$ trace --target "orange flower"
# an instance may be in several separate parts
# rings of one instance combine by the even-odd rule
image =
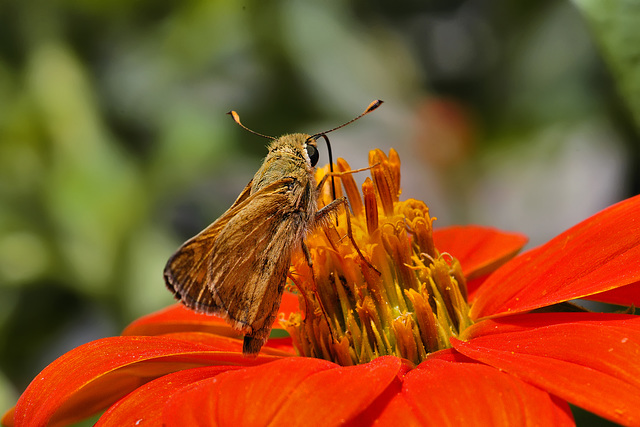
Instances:
[[[302,256],[292,259],[292,292],[285,295],[272,336],[256,359],[242,357],[242,338],[219,318],[192,313],[178,304],[137,320],[124,330],[123,336],[102,339],[78,347],[53,362],[36,377],[2,421],[5,426],[66,425],[106,409],[96,425],[264,425],[268,424],[307,425],[368,424],[393,425],[451,424],[458,425],[573,425],[569,402],[620,424],[640,425],[640,320],[636,315],[586,312],[558,312],[564,302],[580,297],[626,305],[640,305],[640,195],[610,207],[565,232],[544,245],[511,259],[527,240],[522,235],[473,226],[431,230],[432,220],[425,204],[416,200],[399,201],[400,163],[394,150],[388,157],[378,150],[369,154],[373,180],[364,181],[362,199],[349,173],[340,177],[352,207],[352,235],[359,251],[346,237],[347,219],[343,213],[336,222],[319,228],[306,240],[314,261],[311,269]],[[349,170],[345,161],[338,161],[338,171]],[[330,200],[323,194],[321,204]]]

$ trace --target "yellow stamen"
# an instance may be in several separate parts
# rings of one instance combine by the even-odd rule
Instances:
[[[337,174],[353,209],[352,224],[353,238],[363,255],[373,268],[359,255],[347,235],[346,218],[338,218],[337,222],[315,230],[305,241],[313,259],[312,270],[302,254],[294,256],[292,270],[304,314],[295,313],[282,323],[290,334],[297,350],[301,355],[323,358],[345,365],[367,362],[376,357],[393,354],[419,364],[430,353],[450,346],[449,339],[471,324],[468,314],[466,284],[459,262],[448,254],[440,254],[433,242],[432,226],[434,218],[430,217],[428,207],[422,202],[414,200],[400,201],[400,159],[393,149],[388,157],[378,149],[369,154],[372,179],[367,178],[362,186],[363,200],[358,192],[348,164],[340,158],[337,163]],[[323,190],[320,205],[331,202],[329,191]],[[318,172],[318,180],[329,171],[326,167]]]
[[[362,188],[364,197],[364,203],[366,215],[367,230],[369,235],[371,235],[377,230],[378,226],[378,212],[377,201],[375,196],[375,192],[373,183],[370,178],[367,178],[363,184]]]
[[[351,174],[345,174],[340,176],[343,185],[351,207],[355,217],[360,219],[364,213],[363,203],[354,178]],[[337,170],[340,172],[347,172],[351,170],[351,168],[345,160],[339,158],[337,161]]]

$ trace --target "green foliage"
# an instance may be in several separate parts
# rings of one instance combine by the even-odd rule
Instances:
[[[640,19],[640,3],[633,0],[574,0],[574,2],[583,13],[603,53],[603,57],[609,66],[620,94],[626,102],[635,122],[636,126],[640,129],[640,74],[638,70],[640,66],[640,29],[638,23]]]

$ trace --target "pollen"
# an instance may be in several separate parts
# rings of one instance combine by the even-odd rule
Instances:
[[[351,208],[349,216],[343,211],[329,224],[317,228],[305,241],[313,262],[311,267],[302,253],[293,257],[290,277],[296,278],[292,289],[299,294],[301,311],[281,321],[291,336],[298,355],[327,359],[343,365],[366,363],[379,356],[394,355],[418,364],[433,352],[450,347],[450,340],[471,324],[465,279],[459,262],[449,254],[438,252],[433,240],[433,219],[425,202],[412,199],[400,202],[400,160],[396,151],[392,149],[388,156],[379,149],[369,152],[370,178],[365,179],[360,193],[346,161],[338,159],[334,173],[339,195],[346,194]],[[331,202],[331,190],[323,187],[319,199],[319,207]],[[318,168],[316,179],[320,181],[330,168]],[[348,238],[349,221],[353,240]]]

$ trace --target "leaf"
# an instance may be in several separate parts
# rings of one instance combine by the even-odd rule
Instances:
[[[640,58],[640,9],[640,3],[634,0],[573,0],[576,5],[582,12],[591,29],[593,34],[603,53],[603,57],[609,65],[615,78],[618,89],[632,113],[636,126],[640,129],[640,76],[638,69]]]

